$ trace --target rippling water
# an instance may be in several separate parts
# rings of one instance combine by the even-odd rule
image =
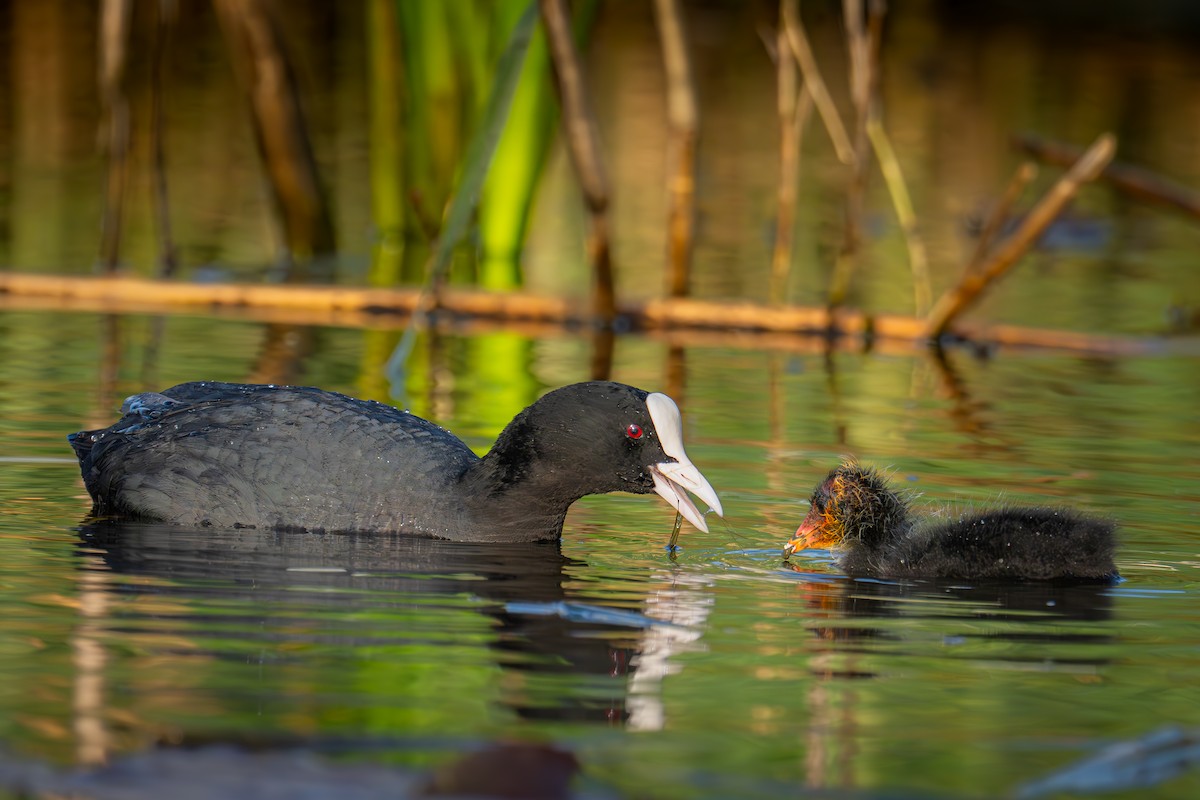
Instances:
[[[63,434],[112,419],[120,400],[151,368],[160,387],[191,377],[237,378],[248,364],[212,356],[189,335],[193,322],[169,319],[158,365],[131,364],[98,393],[94,365],[100,345],[10,351],[0,391],[0,669],[0,744],[9,751],[63,762],[136,752],[154,743],[239,742],[422,766],[485,742],[515,736],[555,741],[577,753],[589,784],[632,795],[776,796],[802,787],[937,790],[966,795],[1001,794],[1092,753],[1103,744],[1174,725],[1200,725],[1200,633],[1195,614],[1200,577],[1195,363],[1185,358],[1110,359],[1004,352],[985,362],[952,352],[952,375],[923,354],[781,354],[715,349],[689,350],[683,401],[689,453],[722,495],[728,516],[707,534],[686,531],[677,561],[664,552],[673,516],[656,497],[617,495],[584,499],[571,513],[562,547],[467,545],[405,538],[182,530],[146,524],[80,526],[88,505]],[[848,581],[820,556],[780,562],[779,549],[806,510],[808,492],[843,453],[883,466],[931,507],[1009,501],[1068,503],[1119,520],[1121,584],[1111,588]],[[572,341],[515,341],[448,339],[450,366],[508,347],[522,354],[525,372],[497,396],[491,383],[466,370],[409,400],[481,448],[541,387],[585,378],[586,346]],[[354,394],[363,388],[352,379],[373,334],[322,330],[310,381]],[[666,351],[651,341],[622,341],[613,377],[659,390]],[[263,331],[252,324],[209,323],[214,337],[251,359]],[[95,340],[97,318],[83,314],[55,322],[74,341]],[[1200,786],[1194,773],[1159,787],[1166,795],[1189,796]],[[50,323],[44,314],[8,314],[10,332]]]
[[[688,452],[721,495],[728,519],[686,534],[676,560],[664,551],[674,516],[655,496],[610,495],[576,503],[561,546],[485,546],[380,537],[179,530],[153,525],[83,526],[88,503],[64,434],[113,422],[124,395],[190,380],[290,380],[389,401],[382,367],[398,336],[392,330],[299,329],[181,315],[163,319],[22,311],[0,296],[0,795],[10,768],[155,756],[154,745],[228,745],[174,781],[204,788],[242,770],[283,778],[237,757],[295,751],[344,766],[430,768],[485,743],[514,739],[554,742],[580,759],[585,787],[626,797],[793,797],[806,788],[894,795],[1003,796],[1115,743],[1200,724],[1200,375],[1195,355],[1113,357],[1047,352],[949,353],[941,362],[921,350],[821,351],[817,341],[775,350],[736,338],[674,351],[649,336],[616,340],[613,378],[673,395],[684,409]],[[1017,162],[1007,136],[1025,128],[1081,144],[1114,129],[1121,159],[1200,186],[1200,146],[1191,99],[1200,95],[1200,62],[1187,31],[1156,28],[1164,3],[1137,9],[1136,25],[1102,24],[1122,3],[1043,23],[1014,4],[893,3],[881,58],[885,119],[917,208],[936,289],[950,285],[975,245],[965,231],[1002,190]],[[1120,585],[1087,587],[847,580],[819,553],[783,563],[779,551],[805,513],[812,486],[845,454],[884,468],[931,509],[1003,502],[1065,503],[1118,521]],[[0,17],[12,55],[0,115],[0,259],[8,269],[86,273],[97,249],[102,161],[96,157],[95,19],[84,3],[12,3]],[[1067,218],[972,315],[978,320],[1137,335],[1194,317],[1200,297],[1196,225],[1096,185],[1082,191]],[[701,298],[766,298],[778,173],[774,75],[751,4],[688,3],[702,109],[694,292]],[[258,280],[273,252],[260,170],[214,20],[204,4],[184,4],[165,109],[172,218],[187,281],[203,271]],[[659,297],[663,280],[667,134],[658,42],[648,4],[609,0],[594,32],[590,72],[613,182],[614,254],[622,299]],[[339,280],[361,282],[372,243],[363,3],[308,3],[288,9],[315,150],[337,212]],[[504,424],[543,390],[589,377],[591,343],[562,330],[540,339],[509,331],[419,340],[401,402],[485,449]],[[847,175],[815,122],[805,137],[791,299],[821,303],[839,241]],[[564,154],[550,153],[522,265],[531,290],[568,296],[585,292],[581,203]],[[882,181],[872,172],[855,306],[910,314],[913,296],[905,246]],[[838,4],[803,4],[831,91],[849,115]],[[131,189],[124,253],[133,271],[148,270],[158,249],[150,202]],[[1123,796],[1200,797],[1196,769]],[[130,187],[145,187],[151,159],[134,154]],[[1059,173],[1042,169],[1039,192]]]

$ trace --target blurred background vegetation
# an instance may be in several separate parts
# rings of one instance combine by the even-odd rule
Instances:
[[[912,344],[835,349],[825,337],[681,337],[661,332],[609,340],[605,375],[672,394],[686,410],[689,451],[728,500],[733,528],[690,544],[697,596],[716,611],[699,650],[672,655],[666,736],[576,733],[614,784],[649,795],[700,763],[725,776],[806,778],[809,786],[987,792],[1061,763],[1082,742],[1140,735],[1170,720],[1195,726],[1195,689],[1162,692],[1162,676],[1195,668],[1197,381],[1194,355],[1115,356],[1096,352],[953,352],[939,361]],[[346,285],[419,286],[486,120],[499,62],[528,3],[476,0],[0,1],[0,270],[91,277],[111,260],[120,273],[186,282],[312,280]],[[375,641],[347,648],[346,625],[411,625],[411,604],[386,583],[371,586],[379,611],[361,612],[361,594],[287,592],[271,607],[285,627],[262,631],[263,600],[231,580],[232,600],[201,587],[149,595],[143,575],[110,571],[91,547],[62,546],[89,505],[63,433],[110,424],[125,395],[190,379],[298,381],[383,400],[399,399],[383,375],[405,320],[379,315],[363,325],[274,314],[221,315],[196,305],[164,319],[153,311],[68,313],[0,293],[0,487],[6,641],[0,737],[16,751],[72,757],[72,723],[84,710],[72,696],[98,669],[76,665],[82,639],[106,649],[115,747],[134,747],[153,731],[385,731],[415,720],[414,736],[527,731],[514,707],[589,704],[627,676],[601,672],[495,680],[514,650],[465,593],[424,606],[423,627],[452,648]],[[935,298],[972,258],[981,222],[1023,160],[1011,137],[1022,130],[1083,147],[1108,130],[1118,137],[1117,159],[1200,188],[1200,5],[1188,0],[905,0],[888,6],[879,51],[878,106],[913,206]],[[933,502],[993,502],[997,495],[1084,507],[1121,519],[1124,590],[1110,596],[1122,633],[1089,628],[1074,647],[1062,647],[1059,617],[1000,619],[981,601],[947,623],[946,597],[877,611],[835,582],[779,579],[777,555],[815,479],[846,452],[898,470]],[[814,112],[799,140],[793,218],[781,229],[780,2],[690,0],[678,3],[696,94],[691,296],[771,302],[775,243],[793,236],[782,300],[824,304],[844,242],[846,200],[854,175]],[[1200,297],[1197,221],[1090,183],[1010,278],[972,312],[987,321],[1140,335],[1194,328]],[[650,301],[671,293],[672,202],[677,151],[658,3],[641,0],[576,0],[570,8],[608,186],[605,206],[618,297]],[[479,203],[449,268],[451,283],[585,300],[594,292],[588,245],[596,224],[566,146],[547,44],[539,23],[527,50]],[[426,330],[411,353],[404,406],[452,428],[481,452],[516,412],[548,388],[601,374],[590,329],[489,324]],[[657,547],[630,546],[633,531],[666,539],[662,508],[641,498],[605,497],[579,504],[562,584],[577,598],[632,608],[679,586]],[[847,302],[874,312],[914,312],[909,243],[877,164],[864,173],[859,258]],[[796,3],[839,117],[855,125],[843,2]],[[298,156],[296,219],[309,220],[306,238],[289,231],[259,145],[269,115],[303,121],[275,144]],[[1045,164],[1013,213],[1019,217],[1062,172]],[[286,53],[286,70],[258,72],[253,47]],[[264,84],[289,87],[294,105],[249,91]],[[101,594],[112,604],[98,612],[77,598]],[[544,717],[537,732],[560,738],[564,728]],[[300,631],[292,602],[317,621]]]
[[[129,140],[116,265],[130,273],[153,275],[169,250],[186,278],[250,280],[276,276],[288,253],[322,264],[316,276],[344,283],[418,284],[462,173],[467,145],[480,128],[498,60],[526,1],[215,2],[46,2],[0,2],[0,36],[10,57],[0,75],[0,265],[12,270],[87,273],[102,259],[112,97],[127,100]],[[961,3],[920,0],[888,8],[880,50],[879,95],[887,129],[910,190],[936,291],[953,282],[972,249],[972,232],[1021,159],[1008,139],[1024,129],[1084,146],[1106,129],[1119,136],[1119,158],[1200,187],[1198,11],[1189,3]],[[691,60],[699,117],[695,175],[694,296],[768,300],[780,167],[774,46],[780,10],[775,4],[707,1],[678,4]],[[666,292],[671,166],[668,92],[655,4],[631,0],[575,2],[573,22],[610,183],[611,245],[618,295],[650,299]],[[588,295],[587,213],[565,151],[545,38],[540,25],[528,50],[472,228],[453,261],[452,281],[570,296]],[[1137,208],[1110,190],[1083,193],[1053,249],[1051,279],[1079,288],[1058,293],[1056,285],[1007,292],[991,304],[1012,321],[1046,320],[1029,297],[1059,296],[1055,324],[1123,331],[1157,329],[1162,315],[1123,316],[1122,281],[1143,276],[1144,247],[1157,247],[1154,280],[1136,286],[1161,311],[1195,305],[1200,288],[1188,254],[1200,243],[1193,223]],[[306,241],[297,243],[274,197],[255,143],[263,138],[246,99],[245,59],[232,18],[261,14],[275,33],[295,88],[321,205]],[[822,303],[842,240],[845,195],[852,175],[814,117],[801,143],[791,276],[783,297],[799,303]],[[913,296],[905,240],[883,182],[872,167],[866,179],[861,262],[850,300],[878,311],[913,312]],[[842,3],[809,3],[800,10],[834,103],[849,125],[853,117]],[[125,13],[124,34],[102,24],[108,14]],[[1056,176],[1048,167],[1037,181],[1044,187]]]

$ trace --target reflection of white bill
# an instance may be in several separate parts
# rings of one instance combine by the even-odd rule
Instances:
[[[683,667],[675,661],[683,653],[704,651],[705,646],[700,640],[715,600],[711,591],[712,581],[699,575],[687,576],[672,575],[667,579],[674,585],[649,595],[644,603],[646,616],[667,623],[650,627],[642,634],[639,652],[632,661],[626,706],[629,711],[627,726],[630,730],[660,730],[664,727],[666,713],[662,698],[662,684],[667,676],[678,673]]]

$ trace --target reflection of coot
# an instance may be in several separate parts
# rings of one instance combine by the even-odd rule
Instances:
[[[810,511],[784,550],[785,557],[805,548],[832,548],[838,555],[838,566],[850,575],[906,578],[1021,579],[1109,583],[1115,579],[1113,524],[1066,508],[1001,508],[946,520],[912,517],[905,499],[890,489],[878,471],[848,462],[833,470],[812,494]]]
[[[1109,586],[1093,583],[974,581],[935,579],[900,581],[843,578],[805,581],[802,585],[805,609],[814,618],[809,630],[818,637],[844,647],[874,639],[900,641],[909,621],[924,621],[923,629],[936,628],[947,641],[979,639],[990,641],[1070,646],[1110,642],[1113,637],[1108,629],[1091,625],[1112,619],[1112,598]],[[1074,656],[1069,649],[1056,649],[1027,656],[1020,651],[1008,652],[1002,659],[1021,661],[1027,657],[1040,663],[1103,664],[1104,659]],[[842,671],[826,677],[853,678],[875,677],[874,673]],[[791,567],[795,572],[806,575],[798,566]],[[980,623],[988,623],[988,629],[981,630]]]
[[[311,613],[322,617],[346,615],[335,633],[326,625],[289,627],[289,634],[352,649],[390,643],[419,642],[428,647],[461,647],[440,634],[431,635],[428,623],[410,631],[388,624],[388,609],[404,610],[398,619],[411,619],[410,608],[437,620],[439,600],[456,610],[475,610],[489,620],[489,646],[501,668],[527,674],[556,673],[613,687],[612,695],[599,702],[594,693],[559,693],[514,700],[514,711],[541,717],[611,722],[626,717],[624,668],[630,658],[629,633],[615,634],[609,628],[552,615],[510,614],[507,603],[554,604],[566,599],[564,569],[582,564],[562,555],[556,542],[471,544],[397,534],[329,534],[185,528],[160,523],[108,522],[85,524],[81,529],[82,551],[100,557],[114,573],[161,578],[160,582],[120,584],[120,591],[171,595],[186,600],[233,599],[267,616]],[[379,611],[366,621],[358,614],[363,610]]]
[[[464,541],[514,542],[558,539],[569,505],[585,495],[621,491],[660,494],[696,526],[706,531],[704,519],[687,495],[690,490],[721,514],[718,496],[684,453],[680,412],[668,396],[610,382],[580,383],[549,392],[515,417],[482,459],[451,433],[416,416],[385,405],[311,388],[198,382],[127,398],[121,419],[108,428],[69,435],[97,516],[159,521],[188,526],[319,531],[404,532]]]

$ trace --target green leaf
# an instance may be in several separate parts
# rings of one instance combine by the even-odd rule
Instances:
[[[531,1],[514,28],[505,50],[498,61],[492,89],[484,112],[482,125],[471,140],[465,157],[461,180],[447,212],[445,224],[433,255],[428,275],[430,280],[435,280],[443,274],[450,261],[450,256],[465,234],[471,217],[478,203],[482,188],[498,143],[504,130],[521,73],[522,65],[531,40],[537,18],[536,3]]]
[[[495,151],[504,130],[537,19],[537,2],[530,2],[515,26],[504,51],[497,62],[495,76],[480,126],[468,146],[458,187],[448,209],[443,227],[427,271],[426,290],[440,280],[450,263],[452,253],[465,235],[472,215],[475,209]],[[403,398],[404,368],[415,341],[418,314],[414,314],[386,367],[394,398]]]

